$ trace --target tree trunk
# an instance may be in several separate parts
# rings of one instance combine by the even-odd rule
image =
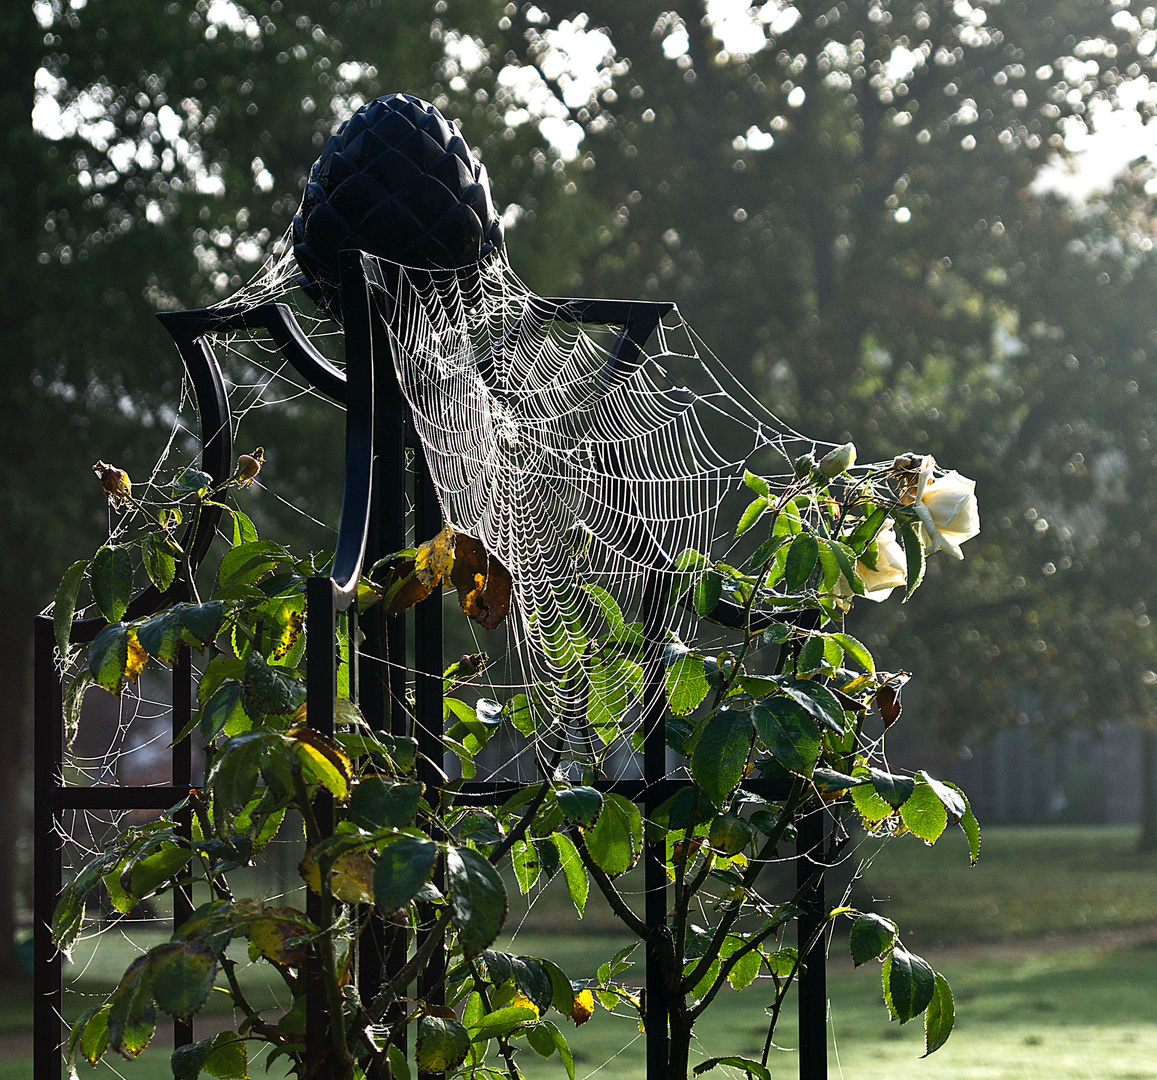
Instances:
[[[1157,850],[1157,729],[1149,727],[1142,729],[1141,768],[1141,827],[1138,850],[1144,852]]]

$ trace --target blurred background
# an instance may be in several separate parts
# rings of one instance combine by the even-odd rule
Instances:
[[[181,389],[180,359],[153,314],[220,301],[250,279],[286,233],[310,166],[334,127],[374,96],[404,90],[436,103],[488,166],[514,269],[539,294],[674,300],[713,353],[779,417],[812,438],[856,442],[862,462],[914,450],[976,479],[984,529],[961,563],[935,559],[912,603],[858,606],[849,625],[886,667],[915,673],[888,750],[892,766],[920,765],[965,787],[987,834],[980,868],[968,872],[962,851],[922,853],[908,837],[873,863],[860,887],[893,899],[893,914],[950,957],[937,965],[991,1005],[962,1004],[959,1043],[985,1023],[1029,1026],[986,1037],[1012,1069],[959,1075],[1031,1076],[1057,1032],[1081,1024],[1083,1046],[1049,1060],[1049,1075],[1154,1075],[1157,909],[1157,657],[1149,607],[1157,603],[1157,124],[1157,9],[1127,0],[852,0],[848,2],[503,4],[494,0],[170,0],[13,0],[0,11],[0,553],[0,978],[19,983],[30,914],[31,625],[70,563],[91,553],[108,532],[106,499],[90,468],[98,458],[146,476],[171,435]],[[325,536],[270,493],[320,522],[336,521],[343,426],[336,410],[300,406],[263,432],[269,462],[250,510],[261,531],[306,549]],[[871,978],[860,975],[850,1023],[860,1076],[894,1051]],[[1020,977],[1040,979],[1019,1003],[1001,998]],[[930,1076],[956,1075],[945,1051],[921,1067]],[[18,992],[4,1030],[24,1031]],[[1123,1004],[1096,1012],[1097,988]],[[26,1076],[16,1049],[0,1065]]]

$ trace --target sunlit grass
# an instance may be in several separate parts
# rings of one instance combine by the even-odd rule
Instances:
[[[835,937],[829,969],[832,1043],[829,1055],[831,1075],[883,1080],[900,1075],[951,1080],[1091,1079],[1128,1080],[1157,1074],[1157,946],[1124,947],[1114,932],[1157,925],[1157,857],[1135,854],[1135,830],[1123,827],[989,828],[978,867],[969,869],[963,836],[948,835],[932,850],[908,838],[890,844],[873,858],[853,901],[881,898],[878,908],[900,923],[906,942],[948,976],[956,996],[957,1028],[946,1047],[924,1062],[921,1023],[891,1024],[880,999],[878,965],[851,970],[844,932]],[[500,946],[514,952],[553,957],[574,978],[591,977],[597,965],[629,939],[605,933],[612,922],[594,910],[597,934],[566,933],[580,927],[564,891],[552,886],[528,915],[514,897],[508,930],[523,929]],[[554,1017],[573,1042],[577,1078],[643,1079],[646,1047],[634,1019],[598,1011],[592,1021],[576,1031],[564,1018]],[[766,1033],[766,994],[758,985],[740,995],[726,990],[700,1025],[692,1062],[727,1053],[759,1057]],[[83,946],[77,950],[83,992],[108,992],[134,952],[115,932],[104,939],[90,964]],[[169,1077],[166,1022],[150,1051],[138,1063],[116,1060],[80,1075],[102,1080],[158,1080]],[[775,1077],[795,1076],[797,1068],[794,1004],[783,1017],[769,1064]],[[26,991],[0,994],[0,1034],[30,1029],[30,1002]],[[518,1060],[528,1080],[565,1076],[557,1058],[542,1062],[524,1045]],[[32,1077],[29,1058],[0,1058],[0,1080]],[[254,969],[245,978],[254,995],[273,1001],[273,991]],[[642,949],[628,978],[643,980]],[[202,1021],[207,1030],[226,1021],[221,1016]],[[859,846],[861,856],[874,851],[870,839]],[[265,1076],[264,1065],[256,1062],[252,1076]]]

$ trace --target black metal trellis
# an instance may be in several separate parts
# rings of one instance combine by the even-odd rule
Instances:
[[[439,504],[396,380],[383,320],[371,318],[372,304],[360,252],[342,252],[341,273],[346,363],[344,374],[315,351],[284,304],[162,314],[191,377],[201,422],[202,468],[220,483],[229,476],[232,460],[229,406],[210,338],[217,333],[263,327],[286,358],[311,385],[347,407],[345,483],[338,539],[331,572],[307,581],[306,667],[310,725],[332,735],[337,677],[337,615],[348,610],[351,697],[382,730],[417,737],[421,778],[430,792],[440,785],[443,655],[441,598],[437,591],[411,613],[387,619],[379,604],[359,624],[354,597],[362,565],[406,546],[408,452],[413,451],[414,515],[417,535],[431,536],[442,526]],[[38,617],[35,630],[35,878],[34,1080],[59,1080],[62,1038],[62,964],[51,943],[51,915],[62,888],[63,814],[76,810],[168,809],[189,794],[192,743],[188,737],[173,746],[171,784],[151,787],[77,786],[64,784],[64,719],[51,618]],[[537,299],[556,318],[620,327],[603,373],[605,384],[627,378],[640,360],[645,343],[671,305],[607,300]],[[640,804],[646,819],[686,781],[667,779],[662,655],[645,664],[643,778],[593,784]],[[825,1080],[827,1031],[824,939],[820,937],[802,961],[799,977],[799,1074],[802,1080]],[[656,951],[648,945],[646,970],[647,1070],[653,1080],[666,1075],[668,1056],[668,1003]],[[406,955],[406,938],[379,921],[358,952],[357,973],[362,992],[371,995],[384,970],[399,968]],[[668,891],[662,843],[646,843],[644,855],[645,923],[656,929],[667,921]],[[823,864],[826,841],[825,813],[821,806],[798,818],[796,861],[801,886]],[[307,978],[306,1051],[318,1077],[324,1076],[329,1036],[325,997],[316,978]],[[183,647],[173,673],[173,736],[184,729],[192,713],[190,656]],[[520,785],[503,782],[462,782],[454,797],[463,804],[492,805],[505,801]],[[797,929],[801,950],[824,922],[824,888],[821,874],[805,898]],[[179,579],[165,595],[151,588],[133,600],[125,619],[136,619],[187,597],[187,586]],[[198,563],[209,547],[220,511],[208,511],[182,540]],[[744,787],[772,801],[788,798],[788,783],[748,778]],[[100,618],[74,622],[71,642],[90,642],[105,624]],[[407,643],[414,645],[413,731],[406,712]],[[173,925],[183,923],[192,909],[189,896],[177,896]],[[175,1045],[193,1041],[192,1023],[174,1022]],[[317,816],[323,827],[333,811],[324,805]],[[440,973],[431,971],[428,986],[437,986]]]

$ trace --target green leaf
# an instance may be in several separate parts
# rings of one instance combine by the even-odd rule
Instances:
[[[797,672],[802,676],[819,673],[822,669],[824,664],[825,640],[823,636],[818,634],[811,634],[807,638],[800,651],[797,662]]]
[[[763,516],[770,504],[769,498],[760,495],[748,505],[741,517],[736,529],[736,537],[743,535]]]
[[[609,745],[619,733],[621,725],[630,703],[627,685],[613,666],[596,658],[590,661],[589,672],[589,691],[587,697],[587,721],[604,743]]]
[[[401,835],[384,843],[374,872],[373,887],[376,904],[386,913],[400,909],[410,902],[430,877],[437,857],[438,845],[424,836]]]
[[[495,941],[505,921],[508,907],[506,893],[500,877],[489,861],[472,849],[456,847],[449,845],[446,854],[446,882],[452,920],[459,932],[459,940],[465,955],[468,959],[478,955]]]
[[[935,972],[922,958],[910,953],[901,944],[896,944],[884,961],[882,975],[884,999],[893,1019],[899,1019],[902,1025],[925,1010],[931,1001],[935,990]]]
[[[763,631],[762,639],[765,644],[782,644],[791,638],[792,628],[786,624],[778,622],[772,622]]]
[[[179,873],[188,863],[192,857],[192,852],[175,844],[168,844],[152,854],[132,863],[129,873],[128,891],[135,900],[145,899]]]
[[[752,571],[757,571],[770,562],[780,548],[786,541],[785,536],[772,534],[756,550],[753,554],[749,564]]]
[[[538,878],[540,870],[540,865],[537,853],[532,844],[524,839],[515,842],[510,852],[513,871],[521,893],[525,896]]]
[[[580,918],[583,916],[589,892],[589,878],[578,851],[570,837],[559,831],[550,838],[558,851],[562,870],[572,901]]]
[[[878,795],[894,809],[898,809],[912,796],[915,786],[914,778],[891,774],[873,767],[869,770],[872,784]]]
[[[914,791],[900,808],[901,819],[908,830],[931,846],[941,836],[948,824],[948,813],[944,804],[930,785],[925,782],[915,783]]]
[[[851,787],[850,792],[857,811],[868,825],[875,825],[887,818],[893,813],[893,807],[880,797],[875,788],[870,782],[864,782]]]
[[[166,943],[152,949],[149,954],[153,991],[157,1005],[165,1012],[177,1018],[188,1018],[201,1008],[211,992],[217,972],[217,960],[212,950],[202,942],[195,940],[184,943]]]
[[[154,1032],[156,1024],[156,1014],[151,986],[148,981],[146,970],[149,958],[147,954],[136,958],[129,966],[109,1001],[108,1026],[109,1046],[126,1057],[136,1057],[146,1048]]]
[[[413,1080],[405,1052],[402,1048],[395,1044],[390,1046],[388,1053],[388,1058],[391,1074],[395,1080]]]
[[[738,1056],[726,1056],[709,1059],[696,1066],[693,1071],[693,1076],[698,1076],[721,1065],[724,1066],[743,1070],[747,1075],[755,1080],[771,1080],[770,1071],[758,1061]]]
[[[718,816],[712,820],[709,832],[709,843],[713,849],[727,856],[732,856],[742,851],[752,841],[752,829],[744,819],[733,813],[725,813]]]
[[[90,582],[94,598],[100,611],[111,624],[123,618],[132,594],[132,561],[127,549],[119,546],[107,545],[98,550],[91,564]]]
[[[696,613],[701,617],[706,617],[712,612],[722,598],[723,582],[722,575],[716,570],[710,569],[698,577],[695,582],[693,592],[693,602]]]
[[[178,495],[185,494],[201,494],[214,484],[213,477],[208,473],[191,468],[186,468],[178,475],[173,484],[173,492]]]
[[[879,507],[871,512],[867,518],[860,522],[846,540],[847,546],[858,556],[862,554],[864,550],[875,538],[887,519],[888,513],[888,507]]]
[[[935,973],[935,982],[933,996],[927,1007],[925,1022],[925,1053],[921,1057],[927,1057],[945,1044],[953,1029],[955,1016],[953,996],[948,981],[939,973]]]
[[[965,796],[954,786],[934,779],[926,772],[922,771],[917,774],[932,790],[945,807],[950,819],[955,822],[963,818],[968,811],[969,805]]]
[[[981,835],[978,822],[964,793],[955,784],[949,784],[965,801],[966,811],[960,820],[960,825],[968,840],[970,851],[971,864],[975,865],[979,858],[981,842]]]
[[[918,531],[907,518],[895,516],[894,521],[905,551],[907,575],[907,586],[905,594],[905,602],[910,598],[921,582],[925,571],[925,551]]]
[[[71,565],[62,578],[56,592],[53,608],[54,636],[62,657],[68,657],[71,626],[74,617],[79,589],[89,565],[89,560],[79,560]]]
[[[251,519],[241,510],[232,509],[234,527],[233,546],[238,547],[244,544],[258,541],[258,534],[255,526]]]
[[[526,694],[517,694],[503,705],[503,713],[519,733],[529,738],[533,735],[535,726],[534,713],[529,698]]]
[[[510,958],[512,973],[515,983],[528,999],[534,1003],[542,1014],[552,1005],[554,993],[552,978],[542,960],[534,957],[513,956]]]
[[[418,1021],[416,1052],[416,1064],[420,1073],[443,1073],[457,1068],[465,1060],[470,1048],[470,1035],[465,1026],[455,1019],[426,1015]]]
[[[862,581],[856,569],[857,556],[855,552],[848,546],[837,541],[830,540],[825,542],[841,573],[856,595],[864,595],[865,589]]]
[[[253,585],[279,563],[289,561],[291,556],[282,545],[267,541],[251,541],[234,547],[223,556],[218,569],[217,582],[220,587],[242,584]]]
[[[195,648],[205,648],[213,642],[219,633],[224,617],[224,602],[216,600],[200,604],[191,604],[181,605],[183,634],[185,642]]]
[[[294,713],[305,697],[305,689],[303,685],[279,668],[268,665],[259,652],[253,651],[247,659],[243,683],[242,700],[246,713],[252,717],[263,716],[287,716]]]
[[[618,638],[625,630],[625,620],[619,604],[611,594],[606,589],[594,584],[585,584],[581,587],[587,592],[599,607],[607,621],[609,635],[614,638]]]
[[[527,1031],[527,1041],[536,1054],[545,1059],[549,1059],[555,1052],[555,1042],[545,1024],[536,1024]]]
[[[485,1014],[470,1030],[472,1038],[475,1042],[508,1034],[525,1023],[536,1020],[538,1016],[537,1010],[530,1006],[508,1006]]]
[[[821,733],[812,715],[796,701],[781,697],[771,697],[758,702],[751,710],[751,716],[760,739],[777,761],[790,771],[806,777],[811,776],[822,749]]]
[[[819,548],[817,539],[809,533],[801,533],[791,542],[785,565],[785,584],[789,592],[794,592],[800,589],[806,584],[814,569],[818,558]]]
[[[143,649],[156,659],[171,666],[176,662],[179,647],[181,643],[182,615],[180,608],[176,607],[157,613],[137,628],[137,639]]]
[[[898,928],[892,921],[872,913],[859,915],[853,923],[849,937],[849,945],[855,967],[881,956],[894,946],[898,938]]]
[[[758,495],[766,498],[770,498],[770,484],[766,479],[751,472],[745,469],[743,480],[745,484]]]
[[[226,743],[214,764],[207,781],[213,797],[214,814],[223,815],[243,808],[249,801],[258,783],[262,754],[262,737],[251,734],[246,734],[231,739]]]
[[[105,1005],[101,1008],[94,1007],[95,1011],[89,1010],[92,1014],[83,1025],[79,1037],[79,1046],[82,1056],[93,1066],[103,1055],[109,1045],[108,1020],[111,1006]]]
[[[800,705],[817,720],[836,733],[841,735],[845,734],[845,720],[842,706],[829,689],[812,680],[783,679],[778,681],[780,688],[785,695]]]
[[[171,1056],[171,1067],[176,1080],[196,1080],[201,1072],[226,1080],[248,1080],[248,1056],[244,1039],[235,1032],[227,1031],[208,1039],[177,1048]]]
[[[603,796],[595,788],[584,786],[578,786],[559,790],[555,793],[564,818],[567,822],[588,828],[596,824],[603,805]]]
[[[758,948],[754,948],[744,954],[728,971],[727,979],[732,988],[737,991],[744,989],[752,983],[758,976],[762,962],[762,956]],[[737,952],[749,943],[741,936],[732,934],[726,937],[721,948],[720,957],[722,961],[727,961]]]
[[[158,534],[150,533],[144,539],[142,546],[142,559],[147,574],[153,584],[162,592],[168,590],[175,580],[176,564],[173,554],[164,538]]]
[[[624,873],[633,867],[642,853],[643,835],[641,815],[636,805],[623,797],[615,794],[608,794],[604,798],[602,811],[595,826],[586,833],[585,842],[592,859],[604,872],[613,877]]]
[[[707,695],[710,689],[706,676],[702,657],[687,651],[665,670],[664,684],[671,712],[678,716],[686,715],[699,706]]]
[[[412,824],[416,815],[421,797],[422,785],[415,781],[397,782],[387,777],[372,774],[363,777],[353,788],[348,808],[350,820],[370,832],[386,828],[406,828]]]
[[[753,732],[752,717],[744,710],[722,708],[707,719],[696,743],[691,762],[691,775],[716,805],[722,806],[740,781],[749,756]]]
[[[832,639],[840,645],[848,656],[852,657],[863,670],[870,674],[875,674],[874,660],[869,650],[860,641],[849,634],[842,632],[836,632],[831,635]]]
[[[242,733],[246,726],[247,717],[242,706],[242,687],[240,683],[231,680],[222,684],[201,710],[200,730],[206,743],[211,743],[223,730],[230,736]]]

